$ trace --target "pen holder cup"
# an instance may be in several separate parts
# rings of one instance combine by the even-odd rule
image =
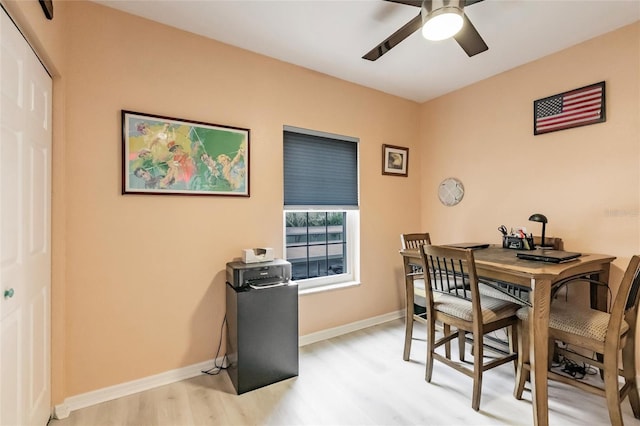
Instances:
[[[503,236],[503,245],[502,243],[503,248],[521,250],[531,250],[535,249],[533,238],[529,237],[522,238],[518,237],[510,236]]]

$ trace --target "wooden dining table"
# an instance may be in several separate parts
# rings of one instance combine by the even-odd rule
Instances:
[[[607,311],[608,288],[595,282],[608,285],[610,266],[615,257],[609,255],[584,253],[575,260],[557,264],[519,259],[516,255],[517,251],[496,245],[486,248],[473,250],[478,277],[511,284],[528,289],[530,305],[529,322],[531,376],[534,425],[548,426],[548,385],[547,374],[549,351],[548,340],[549,336],[548,327],[552,288],[573,279],[591,279],[590,290],[591,308]],[[399,251],[403,258],[404,264],[406,292],[407,296],[413,298],[413,272],[412,265],[420,265],[420,255],[417,249],[404,249]]]

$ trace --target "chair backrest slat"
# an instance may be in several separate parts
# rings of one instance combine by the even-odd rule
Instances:
[[[425,245],[422,250],[422,254],[424,267],[428,268],[428,274],[431,291],[446,294],[473,301],[473,294],[477,292],[477,280],[475,270],[475,265],[472,251],[468,250],[449,247]]]
[[[431,244],[430,237],[429,233],[408,233],[406,234],[401,234],[402,249],[418,249],[422,245],[427,244]]]
[[[634,269],[632,278],[628,297],[627,298],[625,307],[625,311],[631,309],[635,306],[637,306],[640,298],[640,265],[639,256],[634,256],[630,263],[630,269]],[[636,265],[635,269],[633,265]],[[630,272],[629,270],[626,272]]]
[[[402,249],[420,249],[421,246],[425,244],[431,244],[430,236],[429,233],[409,233],[405,234],[400,234],[401,239]],[[421,273],[422,269],[420,265],[410,264],[411,270],[412,273],[417,274]]]

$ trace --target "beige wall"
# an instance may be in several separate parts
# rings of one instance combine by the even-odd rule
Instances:
[[[362,286],[300,297],[300,331],[302,335],[399,310],[403,299],[398,251],[400,233],[429,229],[435,241],[471,239],[497,241],[496,226],[525,224],[529,214],[538,210],[550,217],[549,233],[564,237],[568,248],[616,254],[621,268],[632,253],[640,252],[638,230],[639,175],[638,46],[638,24],[493,78],[421,106],[407,101],[86,2],[56,2],[55,20],[46,22],[36,2],[3,1],[36,44],[54,72],[53,315],[53,404],[61,403],[64,398],[211,359],[215,352],[224,311],[224,265],[245,247],[271,246],[282,256],[282,125],[290,125],[358,137],[360,142]],[[251,198],[121,195],[121,109],[131,110],[251,129]],[[608,123],[536,137],[531,136],[531,104],[534,99],[601,80],[607,80]],[[410,177],[381,176],[381,145],[385,143],[410,147]],[[438,204],[435,191],[439,181],[450,174],[462,178],[468,192],[460,206],[445,209]],[[566,175],[568,184],[548,190],[533,185],[527,176],[539,176],[543,181]],[[448,127],[454,116],[466,120]],[[542,162],[545,170],[534,170]]]
[[[66,198],[66,242],[65,311],[53,321],[64,321],[64,397],[136,379],[210,359],[214,356],[224,311],[224,265],[246,247],[271,246],[282,256],[282,129],[284,124],[360,137],[362,262],[362,286],[300,298],[300,331],[301,335],[399,310],[402,296],[399,277],[398,236],[405,226],[418,227],[419,213],[388,201],[387,193],[406,200],[419,186],[419,160],[412,163],[412,177],[406,179],[381,176],[381,144],[404,144],[417,151],[418,107],[415,103],[387,95],[92,4],[74,2],[67,7],[66,54],[71,65],[66,72],[66,143],[64,167]],[[251,198],[121,195],[121,109],[131,110],[251,129]]]
[[[431,231],[434,242],[468,239],[498,243],[501,237],[496,228],[502,223],[508,227],[522,225],[539,235],[541,224],[527,221],[530,215],[539,212],[548,216],[547,235],[562,237],[567,250],[613,254],[617,257],[613,280],[621,278],[620,269],[625,268],[632,254],[640,253],[640,22],[626,27],[426,103],[421,108],[422,175],[421,224]],[[537,136],[533,135],[533,100],[605,80],[606,84],[606,122]],[[437,184],[448,175],[461,178],[466,190],[464,200],[456,207],[443,207],[437,200]]]
[[[548,217],[547,235],[561,237],[566,250],[611,254],[617,257],[611,272],[610,282],[615,291],[631,256],[640,253],[640,22],[618,30],[426,103],[421,108],[421,146],[422,174],[421,223],[431,234],[433,243],[467,240],[500,243],[499,225],[524,226],[539,236],[542,225],[527,220],[532,213],[543,213]],[[606,84],[606,122],[537,136],[533,135],[533,100],[605,80]],[[437,201],[438,182],[449,176],[460,177],[465,187],[464,201],[454,207],[444,207]],[[574,295],[586,303],[586,291]]]

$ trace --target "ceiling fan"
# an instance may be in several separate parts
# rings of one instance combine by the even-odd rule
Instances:
[[[439,27],[439,21],[445,21],[452,18],[456,21],[458,31],[452,36],[469,57],[488,50],[488,47],[476,29],[463,11],[464,7],[472,5],[484,0],[383,0],[386,1],[419,7],[421,12],[414,18],[362,57],[364,59],[375,61],[413,33],[422,28],[424,37],[433,40],[438,40],[450,37],[452,33],[436,38],[437,36],[428,36],[425,32],[428,27]],[[444,27],[449,28],[448,24],[444,22]],[[453,27],[452,32],[457,29]]]

